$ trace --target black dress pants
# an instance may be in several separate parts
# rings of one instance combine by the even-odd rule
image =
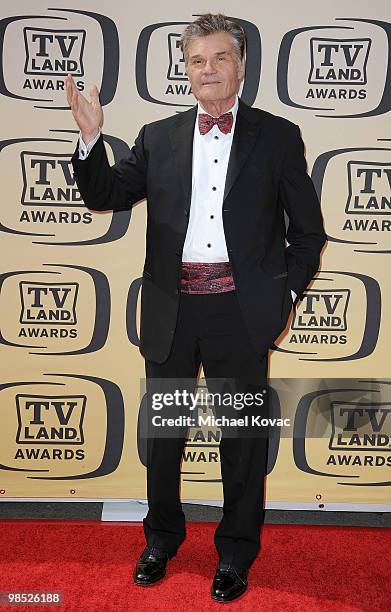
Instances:
[[[206,294],[181,294],[177,324],[169,357],[162,365],[149,360],[145,362],[147,386],[155,379],[176,379],[179,386],[181,378],[187,381],[182,385],[190,391],[195,388],[201,362],[209,390],[209,382],[227,378],[235,380],[235,391],[264,391],[267,377],[268,354],[259,359],[252,344],[239,307],[236,290],[224,293]],[[218,554],[220,567],[231,565],[238,570],[248,569],[256,557],[260,547],[260,528],[264,519],[264,480],[266,469],[268,442],[268,434],[232,437],[223,433],[220,442],[220,458],[224,500],[222,519],[215,532],[214,541]],[[148,545],[163,549],[173,556],[185,538],[185,519],[180,500],[180,467],[186,436],[185,432],[177,437],[153,437],[147,439],[147,486],[149,510],[143,522],[145,535]],[[264,405],[261,415],[267,416]]]

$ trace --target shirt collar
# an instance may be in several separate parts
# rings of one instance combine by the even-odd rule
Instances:
[[[236,97],[234,105],[227,111],[225,112],[232,112],[233,118],[234,123],[235,121],[238,108],[238,101],[239,103],[238,95],[236,95]],[[197,114],[204,113],[206,113],[199,101],[198,104]]]

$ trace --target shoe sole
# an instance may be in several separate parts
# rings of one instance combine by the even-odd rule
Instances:
[[[134,583],[139,586],[147,587],[154,586],[154,585],[159,583],[160,582],[165,578],[166,574],[163,575],[156,580],[152,582],[147,583],[145,582],[138,581],[134,579],[133,580]]]
[[[222,604],[228,603],[226,604],[231,603],[236,601],[243,597],[248,591],[248,589],[245,590],[245,591],[236,597],[232,599],[221,599],[211,594],[211,598],[218,603],[224,603]]]

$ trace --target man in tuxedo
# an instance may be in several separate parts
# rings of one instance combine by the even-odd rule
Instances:
[[[103,115],[96,86],[90,90],[91,103],[79,93],[69,74],[66,80],[68,101],[81,133],[72,161],[77,184],[86,205],[93,210],[125,210],[141,199],[147,198],[147,241],[142,283],[140,349],[145,361],[147,383],[175,379],[182,390],[196,381],[201,363],[208,383],[218,389],[219,381],[233,380],[235,392],[251,391],[253,400],[243,411],[247,414],[261,413],[254,400],[256,393],[265,393],[269,349],[285,327],[294,301],[301,298],[318,267],[325,236],[318,198],[306,170],[303,144],[298,126],[278,116],[247,106],[237,95],[245,73],[245,35],[239,24],[221,15],[204,14],[186,27],[181,42],[192,91],[199,104],[190,110],[143,126],[128,157],[109,167],[102,136]],[[219,559],[211,590],[212,598],[219,602],[231,601],[244,593],[248,584],[248,571],[260,548],[260,528],[264,519],[263,491],[267,457],[267,435],[230,433],[227,426],[219,445],[224,498],[223,517],[215,532],[214,539]],[[143,523],[147,544],[136,565],[133,581],[142,586],[152,585],[165,576],[167,564],[185,538],[185,521],[179,494],[181,460],[186,434],[181,428],[180,435],[154,436],[148,439],[147,479],[149,511]],[[287,230],[284,212],[290,220]]]

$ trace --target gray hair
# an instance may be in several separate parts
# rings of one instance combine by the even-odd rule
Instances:
[[[183,32],[180,41],[180,46],[185,58],[186,66],[188,57],[188,46],[191,41],[197,38],[221,32],[225,32],[231,35],[233,45],[237,58],[238,68],[245,53],[245,44],[246,40],[244,31],[240,24],[234,21],[229,19],[223,14],[213,14],[209,13],[200,16],[193,22],[188,25]]]

